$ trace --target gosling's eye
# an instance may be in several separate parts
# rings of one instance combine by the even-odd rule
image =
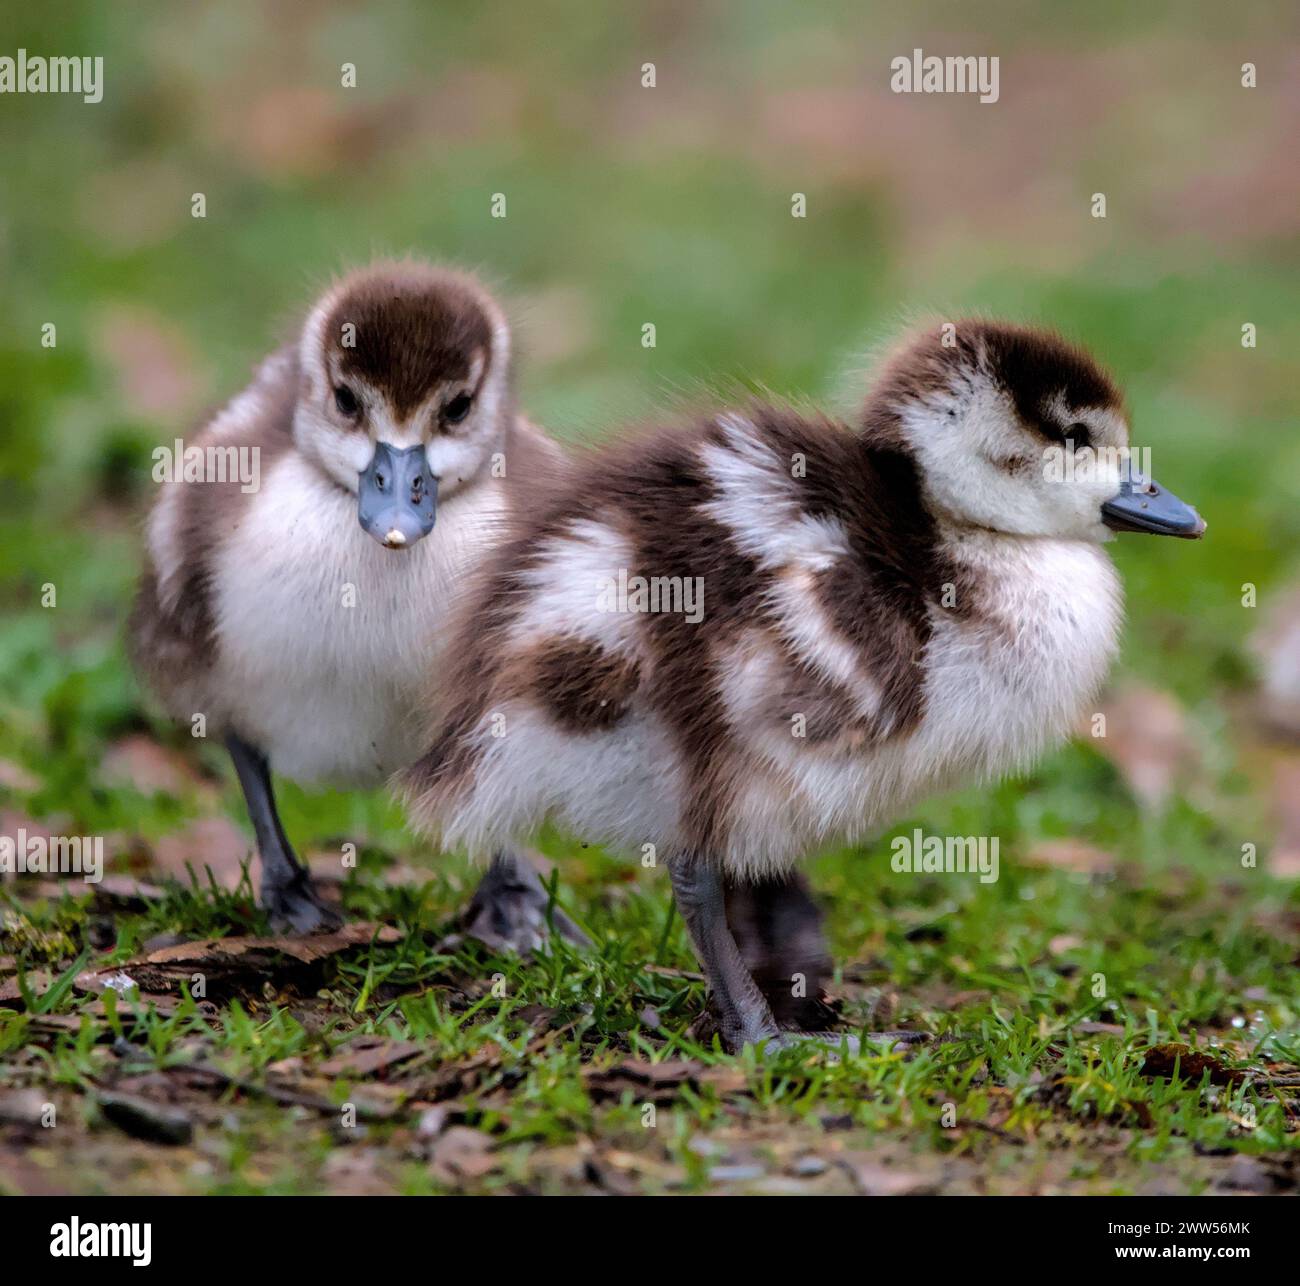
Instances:
[[[1077,422],[1065,428],[1064,435],[1065,442],[1075,451],[1090,446],[1091,442],[1090,431],[1086,425]]]
[[[335,404],[339,413],[349,418],[356,416],[360,410],[358,401],[351,389],[343,385],[339,385],[333,389]]]
[[[447,424],[458,424],[465,419],[472,405],[472,396],[466,393],[460,393],[451,399],[442,410],[442,421]]]

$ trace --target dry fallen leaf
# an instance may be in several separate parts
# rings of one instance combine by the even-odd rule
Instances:
[[[179,796],[194,790],[210,786],[184,756],[144,735],[136,733],[120,738],[108,747],[101,762],[100,776],[107,785],[128,785],[146,795],[157,793]]]
[[[1117,864],[1113,854],[1078,839],[1061,839],[1041,842],[1033,846],[1024,858],[1026,865],[1065,870],[1090,875],[1104,875],[1113,873]]]
[[[399,941],[402,935],[396,928],[365,923],[350,923],[332,933],[302,936],[240,937],[202,940],[163,948],[149,954],[142,962],[157,965],[184,964],[210,964],[225,965],[240,960],[270,954],[286,955],[302,963],[313,963],[353,946],[367,944],[373,936],[383,945]]]
[[[455,1103],[441,1103],[421,1107],[416,1104],[411,1104],[411,1109],[418,1112],[416,1131],[417,1138],[427,1141],[437,1138],[451,1123],[451,1118],[457,1110]]]
[[[391,1040],[383,1037],[367,1036],[352,1041],[343,1049],[321,1064],[318,1070],[322,1076],[359,1078],[371,1076],[392,1066],[405,1061],[422,1052],[423,1046],[415,1042]]]
[[[29,793],[37,791],[42,785],[41,781],[24,767],[12,760],[0,758],[0,787],[20,793]]]
[[[109,875],[90,887],[97,904],[106,910],[125,911],[142,911],[148,908],[149,904],[160,900],[166,896],[166,890],[159,885],[137,880],[129,876]]]
[[[1140,1071],[1145,1076],[1172,1079],[1177,1065],[1179,1078],[1195,1083],[1208,1071],[1211,1083],[1218,1085],[1236,1085],[1248,1080],[1248,1072],[1230,1068],[1213,1055],[1193,1050],[1187,1044],[1170,1043],[1150,1047],[1146,1052]]]
[[[1271,779],[1271,795],[1278,826],[1275,842],[1267,857],[1267,870],[1279,879],[1293,880],[1300,877],[1300,756],[1289,755],[1277,757],[1273,765]]]
[[[53,983],[53,975],[47,970],[38,969],[27,971],[25,978],[28,988],[34,995],[39,996],[49,989]],[[22,1001],[17,975],[0,980],[0,1005],[7,1006],[21,1005]]]
[[[1118,691],[1102,705],[1100,712],[1105,716],[1105,735],[1090,739],[1092,744],[1115,765],[1140,803],[1148,809],[1157,810],[1162,807],[1179,777],[1194,763],[1196,756],[1191,732],[1181,706],[1171,694],[1146,686],[1130,684]]]
[[[1084,1021],[1074,1025],[1071,1029],[1075,1035],[1108,1035],[1123,1036],[1125,1029],[1122,1025],[1097,1021]]]
[[[654,964],[643,965],[644,972],[663,977],[687,981],[700,982],[705,981],[705,976],[697,971],[691,971]]]
[[[91,336],[96,355],[115,371],[123,403],[133,415],[160,423],[171,423],[192,413],[198,400],[198,379],[192,344],[180,327],[160,313],[137,303],[112,302],[97,309],[92,317]]]
[[[849,1174],[860,1193],[867,1196],[889,1196],[922,1195],[934,1192],[938,1186],[934,1180],[917,1173],[887,1167],[869,1153],[851,1151],[839,1154],[836,1159]]]
[[[35,1088],[27,1088],[0,1092],[0,1124],[12,1124],[24,1126],[40,1126],[45,1116],[49,1100],[48,1094]]]
[[[193,1122],[186,1111],[143,1098],[115,1093],[101,1093],[95,1097],[99,1107],[105,1118],[131,1136],[145,1141],[170,1145],[188,1144],[193,1136]]]
[[[206,974],[209,986],[218,983],[258,986],[297,966],[311,965],[351,948],[368,944],[373,939],[387,945],[400,940],[402,934],[394,927],[352,922],[334,933],[297,937],[240,937],[202,940],[165,947],[121,965],[82,972],[74,982],[77,990],[98,995],[117,978],[127,978],[143,992],[170,992],[196,972]]]
[[[463,1125],[453,1125],[446,1129],[434,1142],[430,1157],[430,1165],[435,1174],[446,1183],[461,1179],[481,1177],[497,1167],[499,1163],[493,1152],[493,1142],[490,1135]]]
[[[210,870],[218,886],[232,891],[240,883],[242,863],[252,855],[250,878],[256,888],[260,879],[260,861],[251,840],[229,818],[219,816],[199,819],[182,830],[161,838],[154,847],[154,861],[159,871],[187,883],[188,869],[192,869],[202,882],[207,882],[205,871]]]
[[[1264,625],[1251,639],[1251,649],[1259,659],[1261,670],[1260,717],[1267,726],[1286,736],[1300,738],[1300,586],[1294,586],[1277,598],[1270,607]]]

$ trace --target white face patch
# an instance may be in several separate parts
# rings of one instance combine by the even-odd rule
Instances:
[[[487,309],[492,329],[491,352],[478,352],[472,355],[468,380],[443,392],[433,413],[458,391],[474,393],[473,402],[464,420],[433,434],[425,447],[431,474],[438,479],[440,499],[455,494],[494,467],[497,461],[508,467],[504,451],[507,423],[514,414],[511,404],[509,374],[511,346],[509,329],[504,317],[490,302]]]
[[[1008,393],[977,372],[968,371],[948,392],[898,406],[900,421],[915,452],[927,498],[939,514],[958,524],[1018,535],[1104,542],[1111,535],[1101,521],[1101,506],[1119,491],[1119,460],[1128,445],[1128,427],[1120,414],[1105,408],[1071,408],[1060,395],[1048,401],[1043,413],[1064,436],[1074,424],[1086,427],[1090,447],[1074,453],[1023,424]]]
[[[295,414],[294,437],[301,453],[324,470],[327,475],[340,485],[354,493],[358,492],[360,474],[369,466],[374,454],[374,441],[362,430],[344,430],[328,419],[324,413],[311,406],[300,403]]]
[[[445,436],[435,436],[426,445],[425,452],[431,474],[438,480],[440,498],[456,492],[479,474],[490,456],[493,443],[480,438],[464,439]]]
[[[294,416],[293,432],[296,445],[305,458],[314,463],[339,485],[354,493],[358,490],[360,474],[367,468],[373,456],[373,442],[365,431],[345,426],[333,417],[331,373],[322,366],[320,355],[324,350],[324,328],[336,302],[336,292],[329,292],[314,308],[305,323],[299,345],[299,364],[303,375]],[[362,391],[365,396],[374,396],[370,391]]]

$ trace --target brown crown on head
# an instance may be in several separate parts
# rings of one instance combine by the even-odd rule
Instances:
[[[469,378],[475,354],[482,354],[484,374],[491,365],[493,325],[485,293],[469,276],[418,264],[391,264],[365,269],[342,282],[323,330],[324,341],[342,377],[357,376],[383,393],[399,416],[416,409],[441,383]],[[344,327],[351,323],[354,345],[344,346]]]
[[[883,426],[902,403],[919,400],[947,390],[964,379],[966,372],[982,373],[1010,396],[1021,419],[1029,427],[1040,428],[1047,416],[1049,403],[1060,396],[1071,409],[1096,408],[1123,409],[1123,397],[1117,386],[1090,354],[1053,331],[981,319],[967,319],[932,325],[914,336],[888,361],[866,404],[867,419]]]

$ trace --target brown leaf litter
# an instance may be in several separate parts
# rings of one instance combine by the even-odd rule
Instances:
[[[149,993],[172,993],[191,982],[193,974],[203,974],[208,992],[219,995],[242,990],[260,991],[265,980],[294,981],[294,974],[313,967],[338,954],[374,941],[386,945],[399,941],[402,935],[395,927],[354,922],[333,933],[296,937],[239,937],[208,939],[164,947],[122,964],[88,970],[77,976],[75,987],[83,993],[100,994],[107,989],[125,991],[134,987]]]

